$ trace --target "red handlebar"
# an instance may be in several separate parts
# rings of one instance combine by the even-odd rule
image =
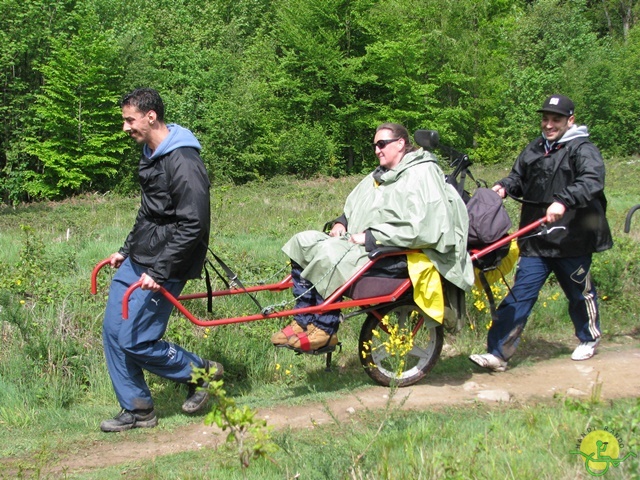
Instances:
[[[97,275],[100,270],[105,266],[110,264],[110,258],[108,258],[103,260],[95,266],[92,272],[91,279],[91,294],[96,296],[97,292]]]
[[[514,239],[519,237],[526,233],[527,233],[542,225],[546,222],[546,216],[539,219],[509,235],[479,251],[475,251],[471,256],[472,262],[483,256],[509,243]]]
[[[159,291],[182,313],[193,322],[198,321],[173,295],[163,287],[161,286]],[[126,321],[128,318],[128,306],[129,298],[133,291],[141,286],[142,282],[141,281],[137,281],[130,286],[124,293],[122,307],[122,316]],[[97,275],[101,269],[110,264],[110,259],[108,258],[98,263],[94,268],[91,275],[91,294],[96,295],[97,293]]]
[[[193,321],[195,318],[170,292],[164,288],[165,287],[160,286],[159,292],[182,313],[188,318]],[[141,281],[137,281],[130,286],[125,292],[123,296],[122,305],[122,318],[126,321],[128,318],[128,310],[129,298],[133,291],[140,287],[143,283]]]

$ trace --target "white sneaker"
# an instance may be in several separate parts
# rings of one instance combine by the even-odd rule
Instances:
[[[475,354],[470,356],[469,359],[474,363],[483,368],[490,370],[494,372],[502,372],[506,371],[508,362],[490,353],[485,354]]]
[[[575,361],[579,361],[586,360],[594,356],[596,348],[600,342],[600,338],[598,338],[594,341],[590,342],[581,342],[576,348],[573,352],[571,358]]]

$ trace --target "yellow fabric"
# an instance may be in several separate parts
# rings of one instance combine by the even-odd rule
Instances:
[[[493,284],[508,274],[512,270],[516,263],[519,255],[519,249],[517,245],[517,240],[513,239],[511,242],[508,254],[501,261],[497,268],[489,271],[485,272],[485,276],[489,285]],[[475,287],[481,290],[484,288],[479,278],[479,270],[474,267],[475,279]]]
[[[434,265],[424,253],[409,253],[407,257],[409,274],[411,279],[414,290],[414,301],[419,308],[432,319],[442,324],[444,319],[444,297],[441,278]]]

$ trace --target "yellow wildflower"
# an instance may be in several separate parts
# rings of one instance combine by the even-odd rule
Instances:
[[[477,299],[474,303],[475,308],[479,311],[481,312],[485,310],[486,310],[486,305],[484,301]]]

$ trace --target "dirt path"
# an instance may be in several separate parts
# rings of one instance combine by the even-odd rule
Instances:
[[[484,373],[477,370],[467,378],[455,380],[439,378],[432,380],[428,378],[422,384],[400,390],[394,401],[403,402],[403,409],[422,410],[441,405],[465,404],[475,401],[505,401],[525,403],[538,399],[550,399],[556,394],[587,398],[591,395],[596,383],[601,385],[601,400],[628,397],[640,397],[640,383],[635,372],[640,371],[640,349],[626,346],[608,346],[602,348],[594,358],[585,362],[573,362],[567,357],[541,361],[531,366],[520,366],[499,374]],[[221,442],[222,437],[219,432],[201,424],[195,424],[171,431],[149,430],[145,441],[126,439],[120,442],[95,442],[90,449],[73,452],[60,458],[41,473],[54,475],[58,472],[72,473],[110,466],[184,451],[214,447]],[[296,407],[276,408],[260,410],[260,416],[277,429],[293,424],[306,428],[333,421],[325,405],[312,404]],[[329,402],[328,406],[334,416],[343,419],[361,410],[383,408],[387,402],[389,390],[381,387],[373,387]]]

